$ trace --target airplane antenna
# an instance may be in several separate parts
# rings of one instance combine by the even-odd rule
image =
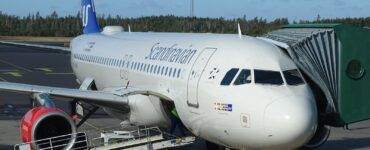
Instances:
[[[129,24],[128,27],[128,32],[131,33],[131,28]]]
[[[238,23],[238,32],[239,38],[242,38],[242,33],[240,25],[240,23]]]

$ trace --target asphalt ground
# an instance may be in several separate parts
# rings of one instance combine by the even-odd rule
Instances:
[[[3,81],[50,86],[72,88],[77,88],[78,86],[76,82],[70,66],[70,55],[56,51],[51,51],[43,49],[39,49],[24,47],[19,47],[7,45],[0,45],[0,80]],[[31,107],[29,95],[22,94],[18,93],[0,92],[0,150],[7,149],[13,149],[13,145],[16,144],[21,143],[19,136],[19,122],[21,118]],[[354,149],[370,149],[370,121],[363,121],[349,126],[350,130],[344,130],[341,128],[332,128],[331,135],[328,141],[324,145],[319,148],[320,150],[333,149],[339,150]],[[119,120],[109,117],[102,111],[98,111],[90,120],[79,129],[79,131],[86,132],[90,138],[99,136],[101,131],[111,131],[119,128]],[[68,112],[70,111],[69,104],[65,101],[56,101],[57,106]],[[185,149],[204,149],[204,141],[198,140],[196,144]]]
[[[6,45],[0,45],[0,81],[12,82],[59,87],[74,88],[78,87],[71,69],[69,61],[70,59],[70,55],[62,52],[46,50],[44,49],[35,49],[24,47],[18,47]],[[19,124],[20,120],[27,111],[32,108],[29,95],[25,94],[5,92],[0,92],[0,150],[7,149],[13,149],[13,145],[21,143],[19,129]],[[100,110],[88,120],[87,123],[82,126],[79,131],[88,133],[89,137],[99,137],[101,131],[110,131],[119,128],[119,124],[121,121],[108,116],[101,110]],[[60,99],[63,101],[55,101],[57,106],[67,112],[71,111],[68,101],[72,99]]]

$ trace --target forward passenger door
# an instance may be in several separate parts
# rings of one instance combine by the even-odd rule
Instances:
[[[187,91],[187,103],[189,107],[198,108],[199,108],[198,95],[199,95],[198,91],[199,83],[200,80],[202,75],[203,75],[206,67],[209,61],[217,49],[215,48],[205,48],[200,54],[197,58],[192,66],[191,71],[190,69],[190,74],[188,78]]]

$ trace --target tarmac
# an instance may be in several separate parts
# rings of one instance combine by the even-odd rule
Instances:
[[[0,45],[0,81],[21,83],[71,88],[78,88],[76,81],[70,66],[70,57],[69,53],[33,48],[5,45]],[[19,122],[22,117],[31,107],[29,95],[17,93],[0,92],[0,150],[7,149],[13,149],[13,145],[21,143],[19,135]],[[331,135],[328,141],[318,149],[321,150],[334,149],[338,150],[347,149],[370,149],[370,121],[364,121],[349,126],[350,130],[345,130],[341,128],[332,128]],[[110,117],[100,110],[79,129],[79,131],[87,133],[89,137],[98,137],[102,131],[111,131],[119,128],[119,124],[121,121]],[[198,140],[195,144],[184,149],[205,149],[204,140]],[[70,111],[69,104],[65,101],[56,101],[57,106],[68,112]]]

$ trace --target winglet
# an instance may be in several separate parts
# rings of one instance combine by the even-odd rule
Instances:
[[[240,25],[240,23],[238,23],[238,32],[239,38],[242,38],[242,33]]]
[[[93,1],[94,0],[81,0],[82,14],[83,32],[83,34],[95,33],[99,33],[100,32],[100,28],[98,23],[97,20],[96,16],[95,7]]]

